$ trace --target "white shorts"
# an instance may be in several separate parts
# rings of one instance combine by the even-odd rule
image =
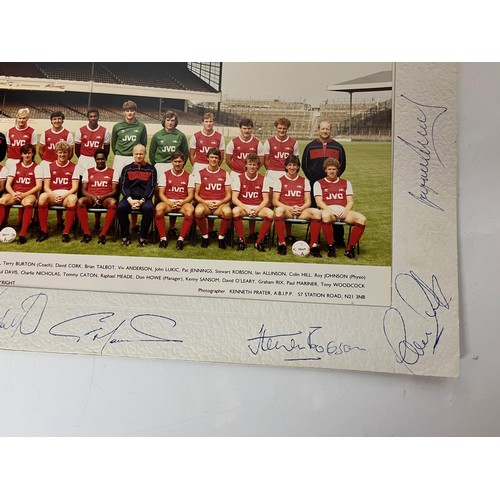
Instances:
[[[3,169],[7,172],[9,167],[11,168],[15,168],[18,162],[23,160],[8,158],[5,164]]]
[[[191,174],[192,172],[193,176],[196,172],[198,172],[207,167],[208,167],[208,164],[204,164],[196,162],[195,163],[193,166]]]
[[[345,208],[344,206],[336,205],[329,205],[328,208],[329,211],[338,218],[339,221],[343,221],[343,219],[339,218],[337,214],[341,213]]]
[[[129,164],[133,163],[133,156],[126,156],[116,155],[114,158],[113,165],[114,173],[113,180],[118,180],[120,177],[121,172],[124,167]]]
[[[79,168],[80,172],[82,172],[96,166],[95,158],[83,155],[79,155],[81,156],[78,158],[77,167]]]
[[[266,178],[268,178],[270,182],[270,186],[273,187],[286,172],[284,171],[286,170],[281,171],[269,170],[267,170],[266,174]]]

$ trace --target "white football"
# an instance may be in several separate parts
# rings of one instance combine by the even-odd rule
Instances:
[[[301,240],[295,242],[292,246],[292,253],[297,256],[301,256],[303,257],[307,256],[310,252],[310,250],[309,246],[305,241]]]
[[[0,231],[0,242],[5,243],[9,243],[15,240],[16,236],[16,232],[14,228],[10,227],[6,227]]]

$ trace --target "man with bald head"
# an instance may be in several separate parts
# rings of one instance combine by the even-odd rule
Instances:
[[[316,181],[322,180],[325,176],[325,172],[323,168],[324,161],[328,158],[333,158],[339,161],[340,165],[338,175],[340,178],[346,167],[346,157],[344,149],[342,145],[331,137],[332,127],[330,122],[323,120],[318,124],[318,137],[305,146],[302,157],[302,168],[305,175],[310,182],[312,187]],[[343,226],[334,226],[335,234],[335,240],[341,247],[343,242]],[[312,199],[312,206],[315,207],[316,203],[314,197]]]
[[[145,247],[149,229],[153,221],[154,213],[153,198],[157,181],[157,173],[155,167],[146,162],[146,147],[141,144],[137,144],[133,149],[133,162],[123,167],[120,177],[120,190],[123,197],[118,205],[117,214],[121,230],[122,245],[127,246],[131,243],[129,214],[134,210],[139,210],[142,215],[138,246]]]

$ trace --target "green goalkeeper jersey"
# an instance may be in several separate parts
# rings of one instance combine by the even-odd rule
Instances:
[[[112,151],[116,155],[133,157],[133,148],[138,144],[147,145],[147,132],[145,124],[136,119],[133,123],[127,123],[124,119],[113,126],[111,138]]]
[[[189,158],[189,149],[187,139],[184,133],[183,133],[176,128],[169,132],[163,128],[152,136],[149,152],[149,159],[152,164],[161,163],[171,163],[172,154],[177,151],[182,152],[185,158],[185,162],[187,162]]]

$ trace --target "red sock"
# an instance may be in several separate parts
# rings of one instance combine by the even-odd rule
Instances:
[[[322,223],[322,230],[324,234],[326,241],[328,245],[333,245],[334,243],[334,236],[333,227],[331,223]]]
[[[238,238],[242,238],[243,240],[245,239],[243,222],[240,217],[236,218],[233,218],[234,226],[235,227]],[[252,231],[249,232],[252,233]]]
[[[159,234],[160,238],[166,238],[166,234],[165,223],[164,215],[160,214],[162,215],[155,215],[155,224]]]
[[[75,218],[77,209],[76,206],[74,207],[68,207],[66,211],[66,219],[65,226],[63,232],[64,233],[69,234]]]
[[[229,219],[223,219],[221,220],[220,231],[219,236],[225,236],[231,225],[232,220],[231,218]]]
[[[206,218],[204,217],[201,218],[195,217],[195,221],[203,236],[204,234],[204,236],[208,235],[207,224]]]
[[[25,237],[32,217],[33,211],[33,207],[31,206],[26,206],[25,208],[24,206],[22,221],[22,226],[19,235]]]
[[[264,217],[259,234],[257,241],[257,243],[259,243],[263,240],[270,229],[272,224],[272,219],[265,217]]]
[[[360,239],[364,232],[365,228],[365,226],[360,224],[355,223],[351,231],[349,240],[347,248],[348,249],[355,246]]]
[[[38,208],[38,214],[40,227],[43,232],[47,233],[48,231],[47,220],[48,222],[48,206],[43,206],[39,205]]]
[[[192,223],[193,221],[193,217],[191,216],[185,216],[181,225],[180,232],[180,237],[185,238],[188,234],[191,228]]]
[[[280,217],[276,217],[275,220],[275,228],[277,233],[278,239],[278,243],[284,243],[285,241],[285,225],[284,218]]]
[[[104,222],[104,225],[102,230],[100,236],[106,236],[107,233],[113,224],[116,216],[117,209],[116,205],[111,205],[107,210]]]
[[[322,221],[320,220],[312,220],[310,224],[310,245],[308,246],[312,247],[315,244],[317,244],[318,240],[322,227]]]
[[[87,207],[84,205],[80,205],[78,206],[77,207],[77,216],[81,226],[85,235],[90,235],[90,232],[88,224],[88,216]]]

